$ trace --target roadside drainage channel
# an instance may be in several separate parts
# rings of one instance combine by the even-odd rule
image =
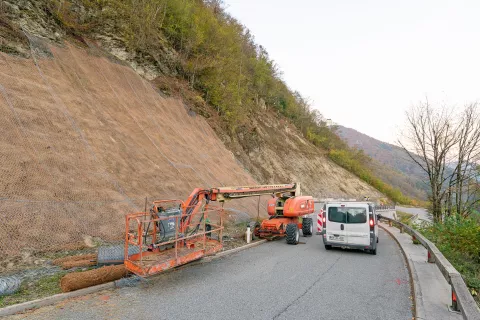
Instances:
[[[63,293],[39,299],[5,307],[0,309],[0,317],[3,317],[27,311],[31,309],[35,309],[46,306],[55,304],[64,300],[98,292],[117,288],[118,281],[122,281],[122,279],[110,282],[95,286],[66,293]],[[218,253],[213,256],[206,257],[200,260],[178,267],[180,268],[194,265],[211,261],[217,259],[257,246],[268,241],[264,239],[239,247]]]
[[[422,240],[427,240],[416,231],[412,232],[415,237],[421,244],[414,244],[412,236],[405,232],[407,228],[389,226],[389,224],[379,223],[379,226],[391,235],[399,245],[407,260],[408,266],[411,274],[413,289],[415,313],[415,319],[427,320],[450,319],[480,320],[480,313],[473,298],[467,290],[468,296],[461,296],[463,302],[460,301],[460,295],[457,293],[454,301],[452,292],[453,283],[449,283],[441,270],[437,265],[439,263],[444,265],[443,269],[450,271],[453,281],[457,281],[455,274],[456,270],[451,265],[443,256],[437,256],[442,254],[431,244],[437,251],[436,255],[440,260],[436,264],[429,251],[423,244]],[[457,307],[459,311],[455,311],[454,303],[457,303]],[[476,305],[471,305],[470,299]],[[427,247],[431,243],[426,243]]]

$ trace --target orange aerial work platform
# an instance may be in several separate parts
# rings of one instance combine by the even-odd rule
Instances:
[[[183,233],[180,227],[182,220],[186,221],[189,216],[178,209],[179,214],[162,217],[154,214],[145,212],[129,214],[126,217],[125,259],[124,264],[128,270],[140,276],[149,276],[192,261],[197,260],[205,256],[214,254],[222,249],[223,214],[223,208],[215,206],[207,206],[201,210],[202,218],[189,228],[185,228]],[[175,235],[163,241],[159,237],[160,226],[163,221],[168,221],[175,224]],[[176,200],[169,200],[165,201],[156,201],[155,205],[161,204],[167,209],[169,205],[176,204],[183,205],[183,202]],[[138,247],[137,253],[128,255],[130,245]],[[219,220],[219,224],[207,223],[211,215]]]
[[[154,201],[150,212],[131,213],[126,216],[126,228],[124,260],[125,267],[132,273],[144,277],[158,273],[219,252],[222,248],[224,212],[223,207],[211,205],[212,201],[223,202],[227,200],[271,194],[274,208],[268,210],[271,217],[262,223],[263,229],[256,223],[253,233],[265,238],[270,239],[286,236],[287,243],[294,244],[298,243],[298,232],[302,225],[299,219],[303,216],[313,212],[313,198],[309,196],[296,196],[299,192],[299,184],[286,184],[214,188],[208,189],[195,189],[186,201],[176,200]],[[308,222],[308,218],[304,218],[303,223]]]

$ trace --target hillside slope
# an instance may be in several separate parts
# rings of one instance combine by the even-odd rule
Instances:
[[[25,40],[30,50],[25,51],[29,59],[0,53],[0,227],[0,253],[4,255],[18,254],[20,250],[35,251],[52,249],[81,239],[85,234],[108,240],[122,239],[125,213],[143,210],[145,199],[184,198],[196,187],[299,181],[305,193],[317,196],[354,196],[361,195],[380,196],[377,192],[356,177],[327,160],[319,150],[304,140],[295,129],[282,124],[273,114],[265,113],[257,124],[258,134],[245,135],[245,140],[252,136],[258,143],[249,152],[232,147],[235,157],[225,146],[203,117],[196,114],[182,100],[163,97],[151,83],[92,44],[82,48],[67,42],[60,47],[31,36]],[[228,202],[228,206],[256,217],[257,199]],[[242,145],[232,139],[231,146]]]
[[[403,149],[394,145],[380,141],[353,129],[341,126],[338,126],[337,132],[341,138],[345,140],[349,146],[363,151],[375,161],[371,166],[378,176],[382,176],[385,181],[401,190],[406,194],[419,199],[426,199],[426,192],[428,188],[424,182],[425,176],[424,172],[410,159]]]

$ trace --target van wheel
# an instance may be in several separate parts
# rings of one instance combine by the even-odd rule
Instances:
[[[309,236],[313,234],[313,222],[312,218],[303,218],[302,225],[302,230],[303,236]]]
[[[286,240],[287,244],[290,244],[297,245],[299,241],[299,232],[298,225],[295,223],[288,223],[286,229]]]
[[[372,255],[376,255],[377,253],[376,247],[375,249],[370,250],[370,252]]]
[[[327,250],[331,250],[332,248],[332,246],[330,245],[325,245],[325,249]]]

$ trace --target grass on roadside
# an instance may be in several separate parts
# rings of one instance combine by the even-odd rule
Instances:
[[[399,221],[405,224],[409,224],[408,220],[414,215],[405,212],[399,211],[397,209],[396,213]]]
[[[480,305],[480,224],[474,219],[457,217],[453,216],[445,218],[444,223],[437,223],[420,229],[421,233],[430,240],[434,242],[440,251],[461,274],[470,290],[473,297]]]
[[[67,272],[60,272],[52,276],[48,276],[42,277],[36,280],[30,281],[24,281],[21,286],[19,291],[14,294],[8,296],[4,296],[0,297],[0,308],[15,304],[26,302],[60,293],[61,293],[60,280]]]
[[[412,214],[397,210],[396,212],[397,214],[398,220],[404,224],[411,226],[412,224],[410,220],[413,216],[413,214]],[[413,244],[421,244],[420,241],[419,241],[413,237],[412,236],[412,240]]]

